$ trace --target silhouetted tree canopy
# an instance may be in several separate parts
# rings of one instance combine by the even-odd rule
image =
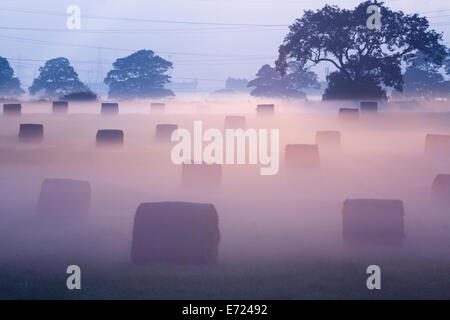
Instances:
[[[450,93],[450,84],[445,79],[441,72],[440,73],[441,66],[437,65],[430,61],[429,62],[422,53],[418,53],[416,57],[412,61],[411,65],[408,66],[403,76],[404,80],[404,95],[411,97],[429,98],[436,97],[447,97]]]
[[[113,63],[113,70],[109,71],[103,82],[109,86],[109,97],[121,99],[144,98],[159,98],[176,95],[170,90],[163,87],[170,82],[170,76],[166,74],[168,70],[172,68],[172,63],[156,55],[150,50],[141,50],[127,57],[118,59]]]
[[[32,86],[28,89],[31,95],[41,94],[43,97],[52,98],[57,98],[64,95],[76,92],[82,92],[90,90],[80,81],[77,73],[70,64],[69,60],[63,57],[52,59],[47,61],[44,66],[39,68],[39,76],[33,80]]]
[[[277,69],[282,73],[286,72],[288,61],[296,60],[304,67],[325,62],[330,63],[338,70],[327,76],[329,85],[324,94],[324,99],[382,99],[386,98],[386,92],[382,86],[392,87],[399,91],[403,91],[403,80],[401,70],[402,63],[409,64],[417,52],[422,52],[429,60],[438,65],[442,64],[443,60],[446,56],[445,46],[441,44],[442,35],[429,28],[428,20],[424,17],[420,17],[416,14],[410,15],[405,14],[401,11],[393,11],[386,7],[382,2],[378,4],[381,10],[381,28],[370,30],[367,26],[367,20],[371,16],[365,12],[369,6],[375,4],[371,1],[365,1],[352,10],[342,9],[336,6],[327,5],[318,11],[308,10],[290,27],[290,31],[279,49],[279,57],[276,63]]]
[[[13,98],[21,95],[25,92],[21,87],[20,80],[16,77],[14,77],[14,72],[6,58],[0,57],[0,98]]]
[[[256,75],[256,78],[248,83],[248,87],[254,88],[251,92],[251,96],[262,97],[294,98],[304,99],[306,96],[302,89],[311,88],[320,88],[320,85],[317,80],[317,76],[314,72],[302,70],[298,63],[294,62],[290,62],[284,75],[281,75],[275,68],[268,65],[263,65]]]

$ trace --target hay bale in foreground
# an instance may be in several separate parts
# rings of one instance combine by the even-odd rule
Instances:
[[[339,131],[319,131],[317,132],[316,133],[316,143],[319,148],[320,151],[331,151],[336,152],[340,150],[341,140],[341,135]]]
[[[285,161],[287,166],[291,168],[303,168],[307,169],[320,167],[320,161],[319,150],[317,145],[296,144],[288,144],[285,148]]]
[[[102,130],[98,130],[96,137],[96,142],[97,146],[118,146],[123,145],[124,141],[124,134],[122,130],[110,129],[104,129]]]
[[[68,101],[53,101],[52,104],[52,112],[58,114],[67,114],[68,112],[68,105],[69,105]]]
[[[343,237],[345,243],[353,245],[367,244],[372,245],[396,245],[401,243],[404,237],[404,221],[403,223],[404,209],[403,202],[399,200],[358,199],[348,199],[344,201],[343,210]]]
[[[258,104],[257,107],[257,114],[260,115],[273,115],[275,111],[274,112],[275,106],[274,104]]]
[[[164,263],[190,265],[212,265],[217,263],[218,253],[218,247],[220,239],[218,216],[214,205],[182,202],[160,202],[156,203],[146,203],[140,204],[136,212],[134,223],[131,254],[132,261],[137,264]]]
[[[6,116],[20,116],[22,107],[21,104],[3,104],[3,115]]]
[[[246,122],[245,116],[226,116],[225,119],[225,129],[245,129],[245,120]]]
[[[89,211],[91,196],[91,188],[89,182],[67,179],[45,179],[41,187],[38,209],[39,214],[60,217],[81,217],[86,215]]]
[[[450,135],[445,135],[427,134],[425,141],[425,154],[429,156],[450,156]]]
[[[204,163],[198,164],[193,163],[189,164],[182,164],[182,182],[183,186],[190,187],[201,186],[212,187],[216,187],[220,185],[222,177],[222,166],[219,164],[211,164],[211,165]]]
[[[173,132],[178,129],[178,125],[174,124],[157,124],[156,128],[156,132],[155,136],[157,140],[167,142],[171,141],[171,137]]]
[[[358,121],[359,121],[360,118],[359,111],[358,109],[350,108],[342,108],[340,109],[339,110],[339,119],[343,121],[353,122]]]
[[[19,141],[22,142],[30,142],[37,143],[42,141],[43,139],[44,130],[42,124],[20,124],[19,135]]]
[[[450,174],[440,174],[435,177],[435,178],[433,182],[432,189],[432,198],[434,203],[438,205],[449,206],[450,206]]]
[[[119,113],[119,107],[118,103],[102,103],[101,106],[101,114],[104,115],[115,115]]]
[[[368,113],[376,113],[378,110],[378,104],[377,102],[369,101],[364,101],[360,102],[360,108],[361,112]]]

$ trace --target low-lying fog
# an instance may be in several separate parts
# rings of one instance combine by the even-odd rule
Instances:
[[[139,204],[144,202],[177,201],[212,203],[217,208],[221,235],[218,264],[224,264],[263,258],[280,261],[291,256],[311,255],[326,257],[358,257],[359,251],[344,246],[342,239],[342,204],[347,198],[401,199],[405,206],[405,239],[400,247],[376,248],[377,256],[385,253],[446,260],[450,259],[450,209],[444,210],[435,207],[431,200],[431,186],[436,174],[450,172],[450,159],[434,159],[423,155],[426,133],[450,134],[450,114],[444,113],[381,109],[377,115],[362,117],[358,123],[347,123],[338,120],[337,108],[350,106],[346,103],[325,106],[317,103],[307,106],[277,102],[275,117],[261,117],[256,114],[256,101],[215,102],[211,101],[167,102],[164,112],[150,112],[150,102],[136,102],[120,102],[120,114],[116,116],[100,116],[100,102],[85,104],[70,103],[68,115],[51,115],[51,103],[22,103],[23,113],[20,117],[0,117],[0,262],[12,264],[35,259],[62,260],[77,264],[78,260],[91,259],[105,266],[109,261],[131,263],[130,252],[134,215]],[[276,176],[260,176],[258,166],[225,166],[220,189],[186,187],[181,185],[181,167],[173,165],[170,159],[171,145],[155,141],[155,128],[158,123],[172,123],[191,130],[194,120],[202,120],[204,127],[223,129],[225,115],[245,115],[247,128],[280,128],[280,170]],[[66,178],[89,181],[93,190],[89,215],[80,219],[57,219],[39,216],[37,206],[41,184],[45,178]],[[341,150],[338,154],[321,153],[321,168],[317,170],[292,170],[284,165],[284,146],[291,143],[314,144],[316,131],[337,130],[341,132]],[[95,137],[98,129],[123,129],[126,141],[123,147],[114,149],[96,148]],[[20,123],[40,123],[44,125],[44,141],[40,144],[20,144],[17,137]],[[423,106],[423,110],[434,110],[432,106]]]

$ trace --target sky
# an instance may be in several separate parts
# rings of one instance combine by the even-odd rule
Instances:
[[[126,56],[140,49],[149,49],[175,64],[170,74],[175,82],[198,80],[200,88],[207,91],[222,88],[227,77],[252,79],[262,64],[273,64],[276,59],[278,48],[288,31],[288,26],[301,16],[304,9],[319,9],[327,3],[349,8],[355,7],[360,0],[209,0],[126,0],[0,0],[0,56],[8,58],[24,86],[28,87],[46,60],[62,56],[67,57],[80,75],[81,80],[89,83],[102,81],[115,59]],[[444,42],[450,45],[450,2],[446,0],[385,0],[389,7],[409,13],[418,13],[428,16],[433,28],[444,33]],[[69,15],[65,12],[70,5],[77,5],[81,10],[81,30],[70,30],[65,26]],[[322,81],[325,77],[325,69],[328,65],[324,64],[314,69]]]

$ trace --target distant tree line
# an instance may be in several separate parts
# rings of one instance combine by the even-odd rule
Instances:
[[[166,74],[173,64],[161,58],[149,50],[141,50],[131,55],[118,59],[113,64],[113,68],[104,79],[104,83],[109,86],[109,97],[114,99],[159,98],[175,95],[172,91],[163,87],[170,82],[170,77]],[[61,57],[46,61],[44,66],[40,67],[38,77],[34,79],[32,84],[28,89],[30,95],[42,98],[56,99],[61,98],[69,100],[95,100],[98,96],[86,85],[80,81],[78,74],[70,64],[68,59]],[[16,98],[25,93],[18,78],[14,76],[14,72],[6,58],[0,57],[0,98],[7,99]]]
[[[427,18],[390,9],[381,2],[376,3],[380,8],[381,20],[380,28],[368,28],[367,23],[367,8],[375,3],[367,0],[359,4],[353,9],[342,9],[337,6],[326,5],[319,10],[307,10],[290,26],[289,31],[279,49],[278,57],[273,66],[267,64],[261,67],[253,80],[228,78],[225,88],[218,93],[246,92],[245,85],[254,97],[306,98],[304,89],[319,89],[318,77],[311,69],[318,65],[327,64],[333,67],[334,71],[327,75],[327,87],[322,95],[324,100],[388,99],[387,89],[393,89],[393,96],[405,95],[409,97],[447,97],[450,87],[450,81],[445,78],[445,74],[450,75],[450,50],[442,43],[443,34],[431,29]],[[172,63],[163,59],[150,50],[141,50],[126,57],[117,59],[103,81],[109,88],[109,97],[117,99],[150,98],[160,98],[175,95],[166,86],[172,80],[168,73],[173,67]],[[66,58],[57,58],[48,61],[39,70],[39,75],[28,90],[30,94],[43,97],[66,97],[76,99],[97,98],[87,86],[80,81],[78,75]],[[0,97],[7,98],[19,96],[24,93],[19,80],[5,58],[0,58]]]

